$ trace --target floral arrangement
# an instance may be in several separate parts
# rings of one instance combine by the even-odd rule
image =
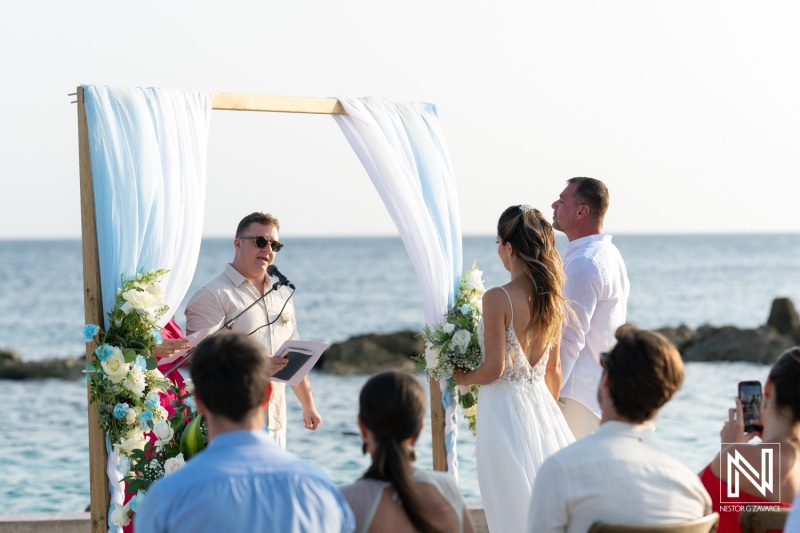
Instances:
[[[454,306],[449,307],[445,324],[426,325],[423,329],[422,336],[426,343],[425,352],[416,358],[417,363],[432,377],[441,381],[450,381],[450,386],[457,391],[458,402],[462,407],[465,417],[474,436],[476,430],[478,385],[453,387],[452,377],[454,367],[472,371],[482,363],[482,355],[477,336],[477,328],[482,312],[481,298],[485,292],[481,272],[474,261],[472,266],[461,279],[459,289]]]
[[[127,525],[144,496],[144,492],[154,480],[177,469],[192,455],[202,449],[207,439],[201,416],[194,416],[194,405],[189,393],[178,390],[157,368],[158,363],[152,352],[162,340],[156,321],[169,310],[164,301],[164,290],[161,281],[167,270],[155,270],[137,274],[133,279],[124,280],[116,296],[114,308],[108,313],[110,327],[105,331],[99,325],[89,324],[84,327],[84,340],[98,343],[91,363],[85,366],[90,387],[90,401],[96,406],[100,423],[119,458],[116,468],[128,483],[127,492],[136,494],[125,506],[116,506],[111,515],[112,522],[119,526]],[[170,389],[178,400],[171,403],[177,410],[170,418],[161,403],[161,394]],[[155,442],[145,451],[148,440],[145,434],[151,431],[156,436]]]

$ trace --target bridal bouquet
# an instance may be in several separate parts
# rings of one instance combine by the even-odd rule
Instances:
[[[90,402],[96,406],[100,423],[119,459],[116,469],[130,481],[128,492],[141,491],[124,507],[117,507],[112,514],[112,522],[120,526],[128,524],[130,512],[135,510],[150,482],[182,465],[186,457],[202,448],[205,440],[200,416],[193,417],[190,398],[173,387],[179,402],[173,402],[178,412],[170,418],[161,403],[161,396],[171,384],[159,370],[157,360],[152,354],[154,348],[163,341],[156,321],[169,310],[164,300],[164,290],[161,281],[167,270],[156,270],[141,273],[123,282],[117,293],[114,307],[108,314],[110,326],[107,331],[95,324],[87,324],[84,329],[84,339],[97,345],[92,362],[85,366],[90,389]],[[146,453],[145,445],[149,442],[144,433],[153,431],[158,440]]]
[[[469,370],[477,368],[482,362],[482,355],[477,336],[477,328],[482,312],[481,298],[485,292],[481,273],[475,261],[472,267],[466,272],[461,280],[458,293],[456,297],[455,305],[449,308],[445,324],[426,325],[423,329],[422,337],[426,342],[425,352],[416,358],[417,363],[432,377],[440,381],[447,380],[453,385],[451,380],[454,368]],[[471,431],[475,434],[478,385],[456,387],[458,400],[468,421]]]

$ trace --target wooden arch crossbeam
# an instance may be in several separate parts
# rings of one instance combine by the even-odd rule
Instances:
[[[102,304],[99,259],[88,127],[83,88],[78,86],[77,92],[82,241],[84,288],[85,324],[102,324],[105,318]],[[276,112],[315,114],[347,114],[338,99],[306,97],[213,93],[212,110]],[[91,531],[99,533],[107,531],[110,497],[106,472],[107,454],[105,444],[105,436],[99,424],[97,409],[90,402],[88,416],[90,483]],[[431,379],[430,387],[432,444],[434,470],[447,471],[447,454],[444,442],[445,432],[445,413],[441,400],[438,383]],[[93,348],[87,343],[86,355],[87,363],[92,363]]]

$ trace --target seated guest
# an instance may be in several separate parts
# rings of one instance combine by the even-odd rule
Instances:
[[[353,484],[342,487],[342,492],[354,511],[357,533],[406,532],[474,532],[470,516],[453,477],[443,472],[434,472],[413,468],[411,463],[416,456],[413,446],[421,431],[426,410],[425,392],[416,377],[404,371],[388,371],[377,374],[369,379],[360,392],[358,422],[363,443],[363,451],[372,455],[372,464],[361,479]]]
[[[205,418],[210,444],[178,470],[156,481],[149,489],[135,516],[136,533],[217,531],[226,533],[259,531],[294,532],[352,532],[355,526],[352,512],[335,485],[314,467],[284,451],[267,436],[263,426],[264,410],[269,400],[269,363],[263,350],[253,339],[241,334],[222,334],[206,340],[196,349],[190,369],[197,409]]]
[[[601,414],[600,426],[596,433],[587,436],[550,457],[542,466],[534,485],[528,528],[530,533],[584,533],[597,521],[621,524],[665,524],[697,519],[711,513],[711,500],[694,472],[668,452],[653,436],[655,427],[649,422],[681,386],[684,376],[681,356],[675,347],[659,334],[627,323],[616,330],[617,343],[611,351],[602,355],[600,362],[603,371],[598,392]]]
[[[761,410],[761,423],[763,427],[760,436],[763,443],[780,443],[779,475],[781,506],[789,507],[800,490],[800,347],[795,347],[781,354],[771,369],[764,389]],[[721,468],[721,455],[736,451],[750,464],[760,464],[760,448],[745,444],[759,433],[744,433],[743,411],[741,402],[737,399],[735,408],[729,409],[729,418],[720,433],[721,443],[738,443],[726,447],[701,473],[701,480],[711,496],[714,510],[720,514],[719,533],[740,533],[739,517],[741,506],[746,503],[768,502],[746,476],[739,476],[739,497],[727,497],[727,468]],[[722,506],[720,498],[723,493],[726,503]]]

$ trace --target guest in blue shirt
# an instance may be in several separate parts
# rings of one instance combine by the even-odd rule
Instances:
[[[178,470],[160,479],[151,486],[135,517],[136,533],[221,532],[226,533],[268,531],[297,533],[306,532],[338,533],[354,531],[355,521],[350,508],[335,485],[318,469],[284,451],[269,439],[263,429],[264,412],[269,400],[269,365],[261,347],[247,336],[239,334],[222,334],[206,340],[196,349],[191,369],[198,411],[205,417],[210,445]]]

